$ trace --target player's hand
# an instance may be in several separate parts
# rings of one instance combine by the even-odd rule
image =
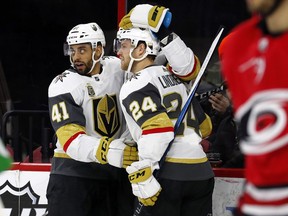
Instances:
[[[119,24],[119,28],[128,29],[134,27],[145,28],[149,28],[152,32],[157,33],[162,25],[166,28],[170,26],[172,18],[172,13],[168,10],[170,9],[163,7],[165,6],[153,6],[149,4],[140,4],[138,5],[137,5],[129,11],[129,13],[122,18]]]
[[[161,187],[160,190],[153,196],[145,199],[143,198],[138,197],[138,200],[145,206],[154,206],[156,202],[161,191]]]
[[[230,102],[229,99],[222,94],[220,93],[216,93],[215,95],[211,95],[209,98],[209,102],[211,103],[213,109],[214,109],[220,113],[220,114],[224,114],[229,106],[230,106]]]
[[[134,162],[140,161],[139,160],[138,151],[136,147],[134,146],[129,146],[129,145],[125,143],[126,146],[125,146],[123,154],[123,163],[122,167],[125,168],[126,168],[132,164]]]
[[[102,137],[100,141],[98,148],[96,152],[96,158],[98,162],[102,164],[106,164],[108,163],[113,166],[120,168],[125,168],[130,165],[134,162],[139,160],[138,157],[138,152],[136,147],[127,145],[124,143],[124,139],[117,139],[113,140],[108,138],[109,137]]]
[[[153,169],[152,162],[148,160],[143,160],[141,161],[135,162],[126,168],[126,170],[129,174],[128,177],[132,185],[133,194],[138,197],[138,200],[146,206],[153,206],[157,200],[159,195],[161,191],[161,187],[160,185],[153,175]]]

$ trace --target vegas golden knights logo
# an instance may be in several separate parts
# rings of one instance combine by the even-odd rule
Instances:
[[[115,133],[119,130],[120,126],[120,121],[117,102],[116,97],[116,95],[111,96],[106,94],[104,97],[100,98],[94,100],[94,111],[95,115],[94,117],[95,125],[95,129],[100,135],[105,136],[111,137],[115,135]]]

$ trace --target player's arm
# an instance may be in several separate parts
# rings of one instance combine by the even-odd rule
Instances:
[[[174,126],[172,121],[168,116],[166,109],[162,104],[160,94],[158,90],[155,86],[150,83],[149,82],[146,86],[131,93],[127,97],[122,100],[122,106],[124,110],[129,116],[132,122],[138,126],[141,131],[141,136],[136,140],[137,142],[139,158],[151,160],[153,163],[157,163],[161,158],[165,150],[169,143],[174,137]],[[126,123],[129,124],[129,119]]]
[[[90,136],[86,134],[85,124],[86,120],[81,106],[74,99],[70,93],[63,94],[49,97],[49,109],[52,126],[56,132],[58,142],[61,146],[64,152],[65,153],[54,153],[59,157],[69,157],[75,160],[83,162],[95,162],[103,164],[110,164],[117,167],[125,167],[137,159],[137,152],[136,148],[125,144],[123,139],[118,139],[114,140],[107,137],[100,137],[98,138]],[[130,162],[126,160],[132,160]]]
[[[166,58],[168,62],[167,67],[169,71],[173,73],[182,80],[185,81],[189,81],[194,80],[197,76],[200,69],[200,62],[198,58],[189,47],[187,47],[183,40],[173,32],[172,31],[173,39],[166,45],[162,45],[161,48],[161,52]],[[168,41],[169,35],[161,41],[166,40]]]
[[[213,127],[212,124],[211,118],[205,113],[200,104],[198,100],[195,98],[196,99],[192,100],[193,109],[196,117],[199,124],[199,135],[204,139],[208,137],[212,132]]]
[[[174,129],[172,121],[169,118],[165,108],[161,104],[161,98],[158,90],[153,85],[149,83],[142,89],[132,92],[129,96],[122,100],[122,104],[125,110],[133,121],[136,123],[141,130],[141,135],[137,141],[139,158],[139,162],[135,162],[126,168],[132,186],[133,194],[138,197],[140,202],[147,206],[152,206],[154,205],[161,190],[161,186],[160,185],[153,175],[153,171],[160,168],[159,167],[158,163],[162,157],[168,145],[174,136]]]
[[[172,20],[172,14],[169,9],[162,6],[154,6],[147,4],[141,4],[134,6],[127,15],[123,17],[119,24],[119,28],[131,28],[132,26],[136,27],[149,28],[152,32],[161,42],[161,52],[157,57],[155,61],[158,62],[163,62],[163,56],[168,62],[168,69],[182,80],[187,81],[194,80],[196,77],[200,69],[200,62],[198,58],[190,48],[186,46],[183,40],[174,32],[170,29],[170,25]]]

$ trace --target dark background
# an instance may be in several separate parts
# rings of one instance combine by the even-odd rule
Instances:
[[[12,99],[13,109],[30,109],[34,110],[41,109],[47,110],[47,91],[49,84],[54,77],[69,67],[70,63],[68,57],[63,56],[63,43],[69,30],[79,23],[96,22],[101,26],[105,34],[107,44],[106,51],[106,55],[112,55],[112,41],[116,33],[117,27],[117,0],[83,0],[79,1],[73,0],[11,0],[5,2],[6,6],[1,6],[2,10],[0,16],[0,59],[7,82],[10,95]],[[226,28],[224,34],[227,34],[232,27],[248,17],[244,0],[169,0],[164,1],[153,1],[169,7],[172,12],[173,16],[171,27],[191,47],[202,61],[220,25],[224,25]],[[127,9],[129,10],[135,5],[141,3],[153,3],[150,1],[146,1],[128,0],[128,5]]]

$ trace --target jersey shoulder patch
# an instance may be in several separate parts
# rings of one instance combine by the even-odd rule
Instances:
[[[85,82],[86,79],[89,79],[89,77],[83,76],[77,73],[70,70],[65,70],[64,72],[58,75],[54,78],[50,84],[48,89],[48,93],[49,97],[53,97],[53,96],[70,92],[74,89],[76,88],[84,82]]]

